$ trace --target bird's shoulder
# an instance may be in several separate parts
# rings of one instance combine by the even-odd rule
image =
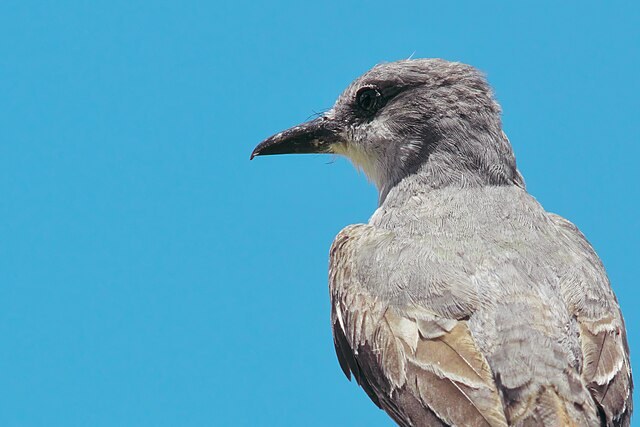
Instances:
[[[347,227],[338,234],[331,248],[330,281],[334,343],[340,365],[347,377],[353,377],[377,405],[385,410],[400,426],[429,425],[507,426],[497,388],[493,380],[488,362],[474,342],[465,312],[471,312],[471,307],[453,309],[446,304],[414,303],[384,294],[370,282],[389,280],[383,273],[391,271],[394,258],[398,262],[402,249],[393,247],[394,233],[368,225],[360,224]],[[389,251],[375,252],[385,246]],[[395,293],[403,292],[395,284]],[[464,303],[465,297],[460,297],[459,303]],[[450,405],[456,401],[455,408]]]
[[[441,236],[431,235],[410,236],[370,224],[358,224],[348,226],[337,235],[330,249],[330,287],[333,294],[354,294],[361,293],[394,306],[402,307],[411,303],[417,304],[442,316],[454,318],[461,318],[470,316],[479,303],[478,289],[473,284],[466,267],[470,261],[457,253],[454,246],[444,247],[441,243]]]

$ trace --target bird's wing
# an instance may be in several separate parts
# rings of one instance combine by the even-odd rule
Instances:
[[[409,303],[400,308],[392,306],[382,298],[374,297],[359,280],[352,262],[357,245],[377,244],[364,238],[357,244],[358,239],[371,230],[367,225],[349,226],[339,234],[331,248],[330,284],[332,299],[332,320],[335,346],[340,364],[347,377],[353,375],[375,403],[386,411],[400,426],[445,425],[472,426],[507,426],[500,396],[487,360],[476,346],[464,314],[464,301],[459,299],[461,307],[455,315],[456,307],[447,308],[450,315],[432,312],[418,304]]]
[[[612,291],[602,263],[584,236],[572,223],[557,215],[551,215],[552,220],[572,248],[573,264],[561,282],[561,287],[570,308],[578,323],[583,357],[582,377],[600,409],[602,415],[606,420],[606,425],[615,426],[629,426],[632,409],[632,381],[628,347],[624,322],[616,298]]]

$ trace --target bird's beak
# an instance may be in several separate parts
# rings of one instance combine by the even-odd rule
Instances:
[[[281,132],[266,139],[255,147],[251,155],[250,160],[257,156],[281,154],[302,153],[328,153],[332,152],[331,147],[334,143],[339,142],[338,130],[333,120],[323,116]]]

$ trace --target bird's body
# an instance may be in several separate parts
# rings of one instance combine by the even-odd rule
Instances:
[[[343,94],[333,109],[309,129],[303,125],[264,141],[253,154],[276,154],[287,143],[289,151],[306,152],[309,143],[318,151],[346,153],[373,179],[380,190],[380,205],[368,224],[351,225],[340,232],[331,247],[329,281],[332,304],[331,319],[337,356],[345,375],[354,377],[373,401],[402,426],[454,425],[459,426],[606,426],[629,425],[631,412],[631,374],[623,319],[602,264],[584,236],[567,220],[547,212],[526,192],[508,141],[501,128],[498,107],[482,77],[470,67],[442,60],[405,61],[378,66],[353,83]],[[333,149],[320,148],[329,141]]]
[[[545,212],[538,203],[521,188],[512,186],[475,189],[445,189],[422,192],[393,190],[368,224],[349,226],[338,235],[331,249],[330,286],[332,301],[332,323],[338,357],[347,376],[350,371],[375,402],[403,426],[438,425],[480,426],[487,425],[599,425],[598,408],[588,388],[609,388],[604,408],[612,421],[629,410],[628,367],[623,334],[623,324],[600,262],[578,231],[564,219]],[[594,344],[598,351],[585,351]],[[414,404],[397,404],[408,400]]]

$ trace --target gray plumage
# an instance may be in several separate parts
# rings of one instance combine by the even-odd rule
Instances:
[[[502,130],[499,107],[482,73],[464,64],[432,59],[402,61],[379,65],[354,81],[324,116],[266,139],[251,155],[322,152],[346,155],[379,187],[379,207],[368,223],[348,226],[338,234],[330,250],[329,284],[332,304],[331,316],[336,352],[345,375],[354,377],[374,402],[402,426],[448,425],[463,426],[626,426],[630,424],[632,380],[624,322],[601,261],[578,229],[565,219],[545,211],[526,190],[508,140]]]

